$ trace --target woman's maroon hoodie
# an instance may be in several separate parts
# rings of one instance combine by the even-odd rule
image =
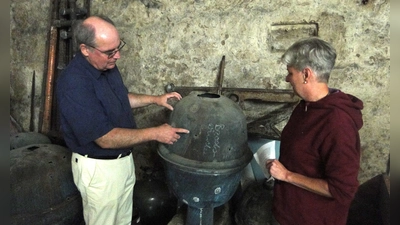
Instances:
[[[323,179],[327,181],[332,198],[322,196],[282,181],[276,181],[274,188],[273,212],[275,217],[281,225],[346,225],[348,210],[358,188],[358,175],[360,160],[360,138],[358,132],[363,124],[362,116],[363,102],[354,96],[342,92],[338,90],[330,89],[330,94],[316,102],[306,102],[302,100],[296,107],[282,132],[280,154],[280,162],[290,171],[310,177]]]

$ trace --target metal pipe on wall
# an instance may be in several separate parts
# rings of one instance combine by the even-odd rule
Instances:
[[[50,31],[50,40],[49,49],[47,73],[46,82],[44,109],[43,114],[43,118],[41,130],[41,133],[48,134],[50,130],[51,122],[51,116],[53,97],[53,88],[55,67],[56,49],[58,36],[58,32],[57,27],[53,26],[51,26]]]
[[[58,117],[56,105],[56,98],[53,99],[55,82],[58,74],[61,72],[72,58],[73,52],[72,47],[74,42],[71,40],[72,26],[73,22],[79,17],[83,17],[87,14],[90,3],[90,1],[85,1],[85,7],[77,9],[76,0],[54,0],[53,3],[52,8],[49,49],[48,55],[47,74],[45,85],[44,104],[42,118],[41,133],[48,134],[52,131],[53,135],[57,136],[58,128]],[[57,38],[61,38],[60,42]]]
[[[53,99],[53,88],[54,78],[56,63],[57,43],[58,39],[58,31],[57,27],[54,23],[54,21],[58,16],[59,0],[53,0],[51,4],[50,26],[49,43],[48,47],[47,72],[44,85],[45,86],[44,97],[43,110],[41,113],[42,116],[41,121],[41,125],[39,125],[39,132],[47,135],[49,133],[51,126],[52,105]]]

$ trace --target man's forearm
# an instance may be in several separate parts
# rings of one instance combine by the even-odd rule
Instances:
[[[95,140],[95,141],[100,147],[105,148],[117,149],[118,148],[125,148],[134,146],[134,145],[149,141],[156,140],[155,136],[156,132],[153,131],[154,128],[137,129],[115,128],[109,132],[101,137]]]
[[[131,108],[135,108],[142,107],[152,104],[156,104],[156,100],[157,96],[147,95],[140,94],[128,93],[128,96]]]

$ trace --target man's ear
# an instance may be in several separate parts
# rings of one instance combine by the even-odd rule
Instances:
[[[85,44],[80,44],[80,47],[79,45],[81,53],[86,57],[89,55],[89,50]]]

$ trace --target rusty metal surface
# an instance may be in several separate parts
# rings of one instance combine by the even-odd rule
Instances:
[[[55,0],[52,2],[51,23],[49,41],[48,57],[46,82],[44,96],[44,104],[42,112],[41,124],[39,127],[40,132],[49,135],[60,136],[57,132],[59,131],[58,116],[56,104],[57,104],[55,96],[54,98],[54,84],[58,76],[73,57],[74,43],[71,38],[72,30],[72,25],[75,20],[85,18],[89,11],[90,1],[84,1],[84,7],[78,7],[75,0]]]
[[[298,102],[299,97],[295,95],[293,91],[288,89],[263,89],[241,88],[225,88],[221,87],[221,95],[225,96],[236,102],[242,102],[246,100],[259,100],[269,102]],[[219,87],[198,87],[180,86],[176,86],[172,83],[170,83],[165,86],[165,90],[169,93],[175,91],[181,94],[183,97],[188,95],[192,92],[202,92],[213,93],[217,94]]]
[[[292,103],[286,103],[271,105],[265,104],[265,107],[269,107],[271,109],[263,116],[255,119],[251,121],[247,124],[248,132],[249,134],[253,134],[257,136],[269,139],[276,140],[280,140],[282,130],[297,103],[296,101]]]
[[[45,134],[46,134],[50,131],[51,121],[51,112],[53,100],[53,91],[54,79],[56,60],[56,48],[58,36],[58,31],[56,27],[55,26],[51,26],[50,35],[49,57],[48,59],[47,72],[45,92],[44,101],[43,119],[42,123],[41,132]]]

